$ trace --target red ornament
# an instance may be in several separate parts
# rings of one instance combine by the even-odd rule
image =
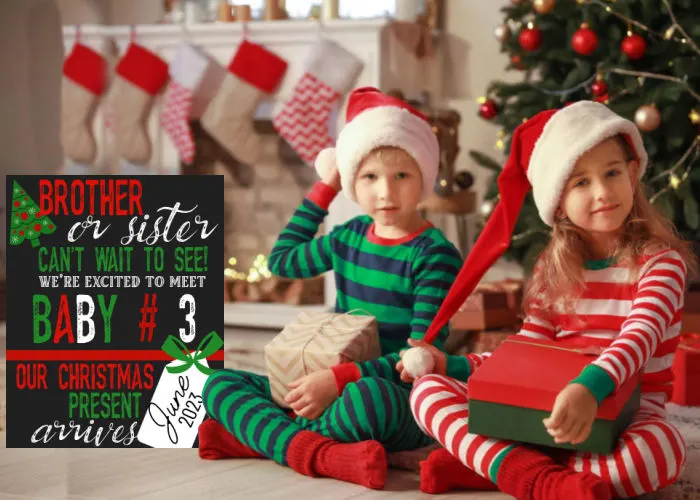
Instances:
[[[15,207],[19,207],[20,205],[19,201],[15,201],[14,204]]]
[[[20,214],[20,216],[22,219],[23,220],[27,220],[28,216],[29,215],[25,212],[24,212]]]
[[[647,44],[644,38],[639,35],[635,34],[633,35],[629,35],[622,40],[621,49],[628,59],[633,60],[639,59],[645,55],[647,47]]]
[[[34,229],[37,233],[38,232],[41,230],[41,224],[37,224],[39,223],[35,224]]]
[[[482,103],[479,109],[479,115],[483,118],[489,120],[495,117],[498,113],[498,109],[495,102],[491,99],[487,99],[484,103]]]
[[[511,63],[515,68],[519,70],[523,70],[525,69],[525,65],[521,62],[521,59],[519,55],[513,55],[511,58]]]
[[[608,88],[607,84],[603,81],[601,80],[597,80],[597,81],[593,83],[591,89],[592,93],[595,97],[599,97],[607,93]]]
[[[536,28],[526,28],[521,31],[518,38],[519,43],[522,48],[527,51],[535,51],[540,47],[542,39],[542,34],[540,30]]]
[[[48,227],[51,231],[54,227],[51,223]]]
[[[22,230],[20,230],[20,235],[24,235],[24,231]]]
[[[585,23],[583,23],[578,31],[576,31],[572,37],[571,41],[571,45],[574,51],[579,54],[585,56],[589,56],[597,49],[599,41],[596,33]]]
[[[594,97],[593,101],[601,103],[606,104],[609,99],[609,95],[606,93],[599,96]]]

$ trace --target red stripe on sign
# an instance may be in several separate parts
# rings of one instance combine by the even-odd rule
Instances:
[[[173,361],[173,358],[161,350],[16,350],[7,350],[6,361]],[[219,350],[206,359],[210,361],[223,361],[224,357],[224,350]]]

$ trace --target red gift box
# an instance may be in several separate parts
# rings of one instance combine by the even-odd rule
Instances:
[[[674,377],[672,402],[686,406],[700,406],[700,334],[682,334],[679,346],[675,352],[674,361],[672,367]]]
[[[636,375],[603,401],[599,407],[591,434],[585,442],[575,446],[569,444],[557,445],[544,427],[541,419],[550,415],[557,395],[593,361],[603,349],[604,345],[592,348],[576,346],[573,342],[537,340],[519,336],[509,336],[468,380],[470,401],[469,430],[474,433],[492,437],[598,453],[610,453],[616,445],[619,435],[629,424],[639,405],[640,375]]]

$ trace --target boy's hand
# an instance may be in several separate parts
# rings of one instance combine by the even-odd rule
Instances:
[[[331,187],[336,191],[340,191],[342,188],[341,184],[340,175],[337,167],[333,167],[327,174],[323,176],[321,180],[326,184]]]
[[[284,398],[298,416],[311,420],[318,418],[325,410],[338,396],[337,386],[333,372],[329,369],[324,369],[302,377],[287,385],[291,392]]]
[[[408,344],[412,347],[420,347],[426,350],[432,355],[434,364],[433,373],[444,375],[446,374],[446,361],[447,361],[445,353],[434,346],[421,340],[409,339]],[[406,371],[403,365],[403,361],[400,360],[396,365],[396,370],[401,374],[400,379],[404,382],[409,383],[414,381],[413,377]],[[402,358],[407,350],[400,351],[400,355]]]
[[[563,443],[580,444],[588,438],[598,409],[597,401],[591,392],[583,385],[575,383],[568,385],[558,394],[553,407],[552,413],[549,418],[545,418],[543,422],[549,434],[554,437],[554,441],[559,444]]]

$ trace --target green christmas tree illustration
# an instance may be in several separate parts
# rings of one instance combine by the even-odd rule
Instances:
[[[10,244],[16,246],[20,245],[27,239],[34,248],[40,245],[39,238],[42,234],[52,234],[56,229],[55,224],[46,216],[42,215],[36,203],[30,198],[22,187],[14,180],[13,187],[12,214],[9,237]]]

